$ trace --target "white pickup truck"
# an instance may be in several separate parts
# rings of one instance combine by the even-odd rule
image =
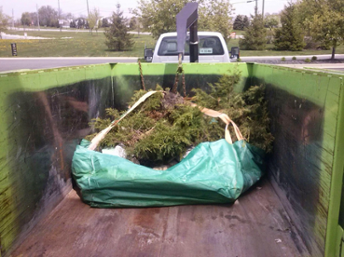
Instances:
[[[222,62],[230,62],[230,59],[235,57],[239,59],[239,49],[236,50],[232,48],[232,54],[228,50],[227,45],[221,33],[215,32],[198,32],[199,60],[199,62],[207,63]],[[155,47],[154,54],[152,49],[145,49],[145,59],[154,63],[178,63],[177,40],[177,32],[173,32],[169,33],[165,33],[160,36]],[[186,37],[185,47],[184,58],[183,62],[189,62],[189,36]]]

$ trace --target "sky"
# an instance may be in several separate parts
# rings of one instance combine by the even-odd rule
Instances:
[[[98,8],[102,17],[106,17],[111,16],[111,13],[116,10],[117,3],[120,3],[124,16],[131,17],[129,9],[134,9],[137,5],[137,0],[62,0],[0,0],[0,8],[2,5],[4,14],[12,16],[12,8],[13,10],[15,19],[20,18],[23,12],[36,12],[36,4],[38,7],[45,5],[49,5],[57,10],[59,1],[62,12],[66,13],[70,12],[76,16],[74,17],[87,14],[87,1],[89,5],[89,9]],[[235,9],[234,15],[249,15],[254,13],[255,2],[246,3],[250,0],[232,0],[230,1]],[[288,2],[288,0],[265,0],[265,13],[275,13],[281,11]],[[262,0],[258,0],[258,12],[262,11]]]

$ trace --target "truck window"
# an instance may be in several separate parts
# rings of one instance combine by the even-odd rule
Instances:
[[[223,47],[219,38],[215,36],[199,36],[199,55],[223,55],[224,51]],[[162,39],[158,52],[159,57],[160,56],[165,56],[178,55],[177,50],[177,38],[172,36],[173,37],[166,37]],[[189,55],[189,36],[187,39],[184,47],[185,55]]]

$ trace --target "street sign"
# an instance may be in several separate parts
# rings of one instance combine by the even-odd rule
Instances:
[[[16,43],[11,43],[12,55],[13,56],[17,56],[17,48]]]

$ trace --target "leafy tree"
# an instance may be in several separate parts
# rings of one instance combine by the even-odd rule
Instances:
[[[250,25],[245,29],[244,38],[239,39],[239,45],[241,49],[250,50],[264,50],[266,46],[266,30],[264,27],[264,23],[262,15],[258,14],[255,16],[251,16],[252,20]]]
[[[31,17],[29,12],[24,12],[23,14],[22,12],[21,23],[21,24],[25,26],[26,24],[26,26],[30,26],[31,24]]]
[[[21,22],[21,18],[18,18],[14,20],[14,26],[20,26]]]
[[[70,28],[76,28],[75,20],[74,22],[73,19],[70,23]]]
[[[74,19],[74,15],[71,13],[62,13],[61,16],[61,18],[71,20],[69,19]]]
[[[88,18],[88,22],[90,31],[92,34],[92,30],[95,29],[97,33],[98,27],[98,21],[100,18],[100,14],[98,9],[96,8],[94,8],[93,11],[90,12]]]
[[[129,26],[131,30],[135,30],[136,28],[137,21],[137,17],[133,17],[130,19]]]
[[[75,25],[76,23],[76,28],[81,29],[83,29],[84,28],[86,23],[85,24],[85,19],[81,17],[77,19],[76,18]]]
[[[138,8],[133,10],[134,15],[141,18],[143,26],[149,30],[154,38],[157,38],[163,33],[174,31],[176,30],[176,16],[182,9],[187,2],[190,2],[187,0],[168,0],[164,1],[146,0],[138,0]]]
[[[275,37],[274,45],[277,50],[282,50],[299,51],[303,49],[305,45],[304,40],[303,41],[304,36],[300,26],[297,21],[295,9],[295,5],[289,3],[282,12],[281,19],[282,27],[276,30]]]
[[[271,14],[266,13],[264,19],[264,27],[269,29],[267,32],[267,43],[269,44],[273,43],[275,34],[273,29],[278,27],[279,22],[280,18],[279,15]]]
[[[249,27],[250,23],[249,19],[247,18],[249,17],[245,15],[243,19],[243,25],[244,29]]]
[[[9,16],[4,13],[3,14],[2,7],[0,7],[0,39],[2,38],[1,36],[1,32],[6,30],[7,24],[8,24]]]
[[[130,30],[137,31],[138,35],[139,35],[141,30],[141,26],[140,19],[137,17],[132,17],[130,20],[129,24]]]
[[[223,36],[226,41],[230,40],[230,35],[232,28],[232,7],[229,0],[213,0],[211,1],[204,1],[202,5],[200,6],[199,11],[199,25],[200,29],[220,32]]]
[[[319,1],[307,0],[303,0],[299,5],[299,12],[303,15],[299,15],[304,20],[302,20],[305,30],[310,32],[310,35],[317,41],[322,42],[325,46],[332,47],[332,59],[336,58],[335,57],[335,50],[339,45],[344,43],[344,1],[340,0],[325,0]]]
[[[35,26],[38,26],[37,13],[35,12],[31,12],[30,14],[29,12],[31,23],[32,24]]]
[[[43,6],[38,9],[39,17],[39,21],[41,26],[56,27],[60,26],[59,25],[58,20],[58,13],[55,9],[48,5],[47,6]]]
[[[163,33],[176,31],[176,16],[182,9],[187,2],[196,2],[196,0],[166,0],[162,1],[152,0],[138,0],[138,8],[133,10],[133,14],[139,18],[143,27],[152,33],[154,38],[158,38]],[[231,26],[231,19],[232,9],[229,0],[199,0],[199,9],[198,11],[199,15],[198,26],[200,30],[214,30],[222,33],[225,38],[229,37]]]
[[[106,43],[107,47],[111,50],[119,51],[128,50],[132,47],[134,43],[132,39],[133,36],[128,33],[128,29],[126,25],[126,20],[123,16],[123,12],[120,11],[120,4],[117,4],[117,11],[112,13],[112,24],[107,28],[106,29],[104,33],[106,38]]]
[[[237,16],[234,21],[233,25],[233,29],[236,30],[244,30],[244,16],[242,15],[237,15]]]
[[[265,16],[264,20],[264,24],[265,28],[270,28],[268,29],[272,30],[272,28],[277,28],[277,27],[279,23],[276,17],[275,17],[271,15],[272,16]]]
[[[102,27],[109,27],[109,25],[108,18],[103,18],[102,21]]]

